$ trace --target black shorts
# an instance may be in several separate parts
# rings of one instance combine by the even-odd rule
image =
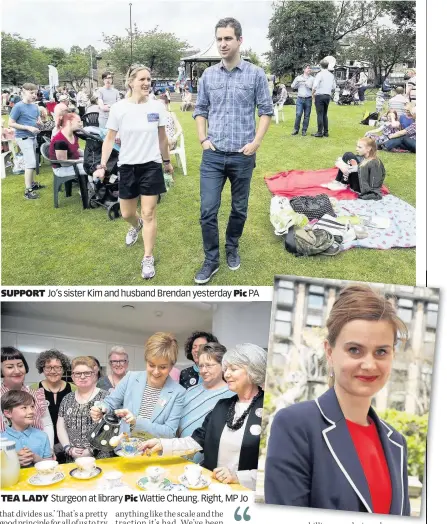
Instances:
[[[119,199],[134,199],[141,195],[150,196],[159,195],[166,192],[166,188],[163,173],[162,164],[152,161],[147,163],[132,165],[124,164],[119,167]]]

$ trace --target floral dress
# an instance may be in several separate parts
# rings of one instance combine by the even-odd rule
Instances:
[[[89,437],[92,430],[97,424],[92,419],[90,415],[90,410],[96,401],[102,401],[109,393],[103,390],[100,390],[95,396],[85,404],[79,404],[76,399],[75,392],[70,393],[64,397],[61,403],[59,411],[59,417],[63,417],[70,444],[72,446],[82,448],[91,448]],[[97,458],[106,458],[111,456],[111,454],[103,451],[94,450],[94,456]],[[75,459],[69,456],[66,459],[71,462]]]

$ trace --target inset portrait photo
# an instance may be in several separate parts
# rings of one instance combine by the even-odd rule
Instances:
[[[289,276],[276,277],[272,312],[256,500],[268,504],[419,517],[421,510],[425,465],[425,456],[439,299],[439,289],[383,284],[375,284]]]

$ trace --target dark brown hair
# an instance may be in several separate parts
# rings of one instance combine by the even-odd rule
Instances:
[[[185,343],[184,349],[185,351],[185,355],[188,360],[194,360],[192,356],[192,349],[194,341],[198,338],[205,338],[208,343],[213,342],[218,344],[218,340],[212,333],[197,331],[192,333]]]
[[[3,413],[6,410],[11,410],[16,407],[25,405],[26,406],[35,404],[35,400],[33,396],[29,393],[25,391],[17,390],[10,390],[1,396],[1,409]]]
[[[394,332],[394,344],[396,344],[399,338],[406,340],[408,333],[407,325],[399,318],[393,305],[387,298],[367,285],[359,284],[354,284],[346,287],[341,291],[339,296],[335,301],[326,324],[328,331],[327,340],[330,346],[334,347],[341,330],[349,322],[355,320],[380,321],[386,321],[391,324]],[[329,380],[329,385],[333,387],[333,379],[331,376]]]
[[[218,28],[221,28],[232,27],[234,31],[234,33],[238,41],[241,37],[242,35],[242,28],[240,22],[233,18],[229,17],[228,18],[224,18],[219,20],[215,27],[215,32],[216,34]]]

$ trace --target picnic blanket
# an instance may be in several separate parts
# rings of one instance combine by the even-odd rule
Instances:
[[[367,228],[368,233],[368,237],[364,239],[345,242],[340,246],[342,251],[357,247],[371,248],[384,250],[397,247],[402,248],[410,248],[416,246],[416,211],[414,207],[393,195],[386,195],[379,201],[364,201],[360,199],[354,200],[339,200],[336,211],[338,216],[345,215],[355,215],[388,217],[391,222],[390,228],[384,229]]]
[[[295,196],[315,196],[319,194],[326,194],[339,200],[351,200],[358,199],[358,195],[349,189],[334,191],[321,187],[321,184],[330,182],[334,180],[338,172],[338,168],[334,168],[311,171],[299,170],[295,170],[278,173],[270,177],[263,177],[270,192],[275,195],[288,197],[289,199]],[[387,195],[390,191],[384,186],[382,186],[382,194]]]

